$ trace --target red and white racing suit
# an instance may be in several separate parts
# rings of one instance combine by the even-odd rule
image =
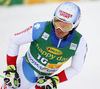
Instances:
[[[37,87],[34,81],[33,80],[32,82],[32,78],[35,79],[33,77],[35,77],[35,78],[40,76],[42,75],[40,75],[33,70],[27,65],[26,66],[24,69],[23,66],[24,65],[26,64],[23,62],[24,57],[21,58],[17,60],[18,55],[20,46],[24,44],[30,43],[33,42],[33,41],[38,39],[38,38],[42,33],[45,27],[46,22],[39,22],[41,23],[36,23],[32,26],[31,26],[24,30],[20,32],[13,35],[10,39],[10,41],[7,53],[7,65],[16,65],[17,67],[17,71],[21,79],[21,87],[17,88],[18,89],[42,89]],[[74,56],[72,56],[72,58],[71,65],[67,68],[59,73],[58,72],[58,76],[60,80],[60,82],[62,82],[66,81],[70,79],[77,74],[82,70],[86,54],[87,50],[87,45],[85,40],[82,35],[82,37],[80,39],[78,47],[76,52]],[[12,89],[11,87],[4,85],[3,85],[1,89]],[[58,38],[54,35],[53,39],[50,39],[55,41],[51,41],[51,42],[55,42],[56,37],[59,44],[59,38]],[[28,74],[23,73],[26,71],[29,72],[30,77],[27,77]],[[58,45],[54,43],[53,43],[51,44],[54,45]],[[54,31],[51,33],[55,34],[54,32]],[[54,30],[54,29],[55,28],[51,29]],[[60,43],[61,45],[61,42]],[[30,72],[31,71],[33,72]],[[31,76],[31,79],[30,78]]]

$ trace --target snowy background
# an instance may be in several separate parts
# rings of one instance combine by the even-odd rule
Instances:
[[[65,82],[58,85],[59,88],[58,89],[95,89],[100,89],[100,51],[100,1],[95,1],[93,2],[75,2],[76,4],[80,6],[82,13],[82,17],[81,22],[77,30],[81,33],[82,33],[88,44],[88,51],[84,66],[82,72],[70,80]],[[5,7],[0,6],[0,75],[5,75],[1,72],[5,70],[6,70],[6,53],[9,41],[10,36],[17,32],[18,32],[25,29],[27,27],[31,25],[35,22],[40,21],[44,21],[51,20],[53,16],[54,12],[56,8],[60,3],[57,2],[58,3],[35,4],[31,5],[21,5]],[[20,47],[19,58],[23,56],[26,51],[27,51],[29,44],[26,44]],[[1,79],[0,77],[0,86],[2,85],[3,81],[2,77]],[[68,65],[71,63],[69,62],[66,64]]]

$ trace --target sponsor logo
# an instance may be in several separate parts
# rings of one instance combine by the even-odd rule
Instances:
[[[34,67],[38,69],[42,69],[42,66],[35,60],[37,59],[32,58],[30,53],[28,51],[27,53],[29,61],[33,66],[34,64]]]
[[[45,32],[44,32],[42,36],[43,39],[46,40],[49,38],[49,34]]]
[[[32,65],[33,66],[37,69],[43,72],[48,73],[52,73],[58,70],[56,69],[58,68],[54,69],[48,68],[39,63],[39,61],[36,61],[37,60],[33,57],[32,56],[30,53],[31,52],[27,52],[28,59],[29,61]],[[41,64],[42,63],[44,62],[42,61],[46,61],[41,59],[45,59],[44,58],[40,59],[36,58],[39,60],[41,60]],[[39,55],[38,57],[40,57]]]
[[[51,47],[47,47],[46,50],[51,53],[58,55],[62,55],[63,53],[63,52],[55,48]]]
[[[56,57],[56,56],[43,50],[43,49],[39,47],[39,44],[36,45],[38,51],[39,51],[42,56],[43,54],[46,58],[53,59]]]
[[[31,26],[26,29],[18,33],[14,34],[14,36],[16,36],[26,32],[32,28],[32,26]]]
[[[53,69],[47,68],[43,68],[40,70],[48,73],[49,71],[49,73],[53,73],[57,71],[58,69],[57,68]]]
[[[70,48],[72,50],[76,50],[77,44],[73,43],[71,43]]]
[[[49,58],[50,60],[55,59],[58,61],[66,61],[70,58],[64,58],[63,56],[57,57],[56,56],[58,53],[59,55],[63,54],[59,49],[59,52],[56,52],[56,55],[51,54],[53,53],[55,52],[53,50],[52,53],[48,52],[50,51],[47,52],[45,51],[41,48],[40,48],[39,44],[36,44],[36,47],[38,51],[39,51],[41,56],[44,55],[45,58]],[[51,49],[47,49],[49,50]],[[57,48],[57,50],[58,50],[58,49]]]
[[[33,26],[37,29],[41,28],[40,27],[40,24],[37,23],[37,24]]]
[[[62,10],[59,10],[60,15],[67,18],[68,20],[69,18],[70,17],[74,16]]]
[[[49,68],[42,68],[41,70],[45,71],[46,70]]]

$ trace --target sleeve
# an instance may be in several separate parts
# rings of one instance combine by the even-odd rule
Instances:
[[[7,65],[16,65],[16,61],[18,54],[20,45],[22,45],[33,41],[32,36],[32,26],[29,26],[29,27],[22,31],[18,33],[17,33],[10,37],[10,40],[7,52]]]
[[[13,35],[10,39],[10,41],[7,52],[7,65],[16,65],[16,62],[19,50],[20,46],[24,44],[29,43],[35,40],[37,40],[44,30],[46,25],[46,22],[37,22],[32,25],[34,26],[31,26],[20,32]]]
[[[33,40],[37,40],[40,36],[44,30],[47,24],[47,22],[37,22],[33,25],[33,29],[35,30],[32,31],[33,35],[32,36]],[[37,36],[37,34],[38,34],[38,35]]]
[[[58,74],[58,76],[60,80],[60,82],[62,82],[66,81],[70,79],[79,73],[80,73],[81,69],[82,70],[85,59],[87,51],[87,44],[84,38],[82,37],[81,36],[80,40],[77,50],[75,54],[72,58],[72,61],[70,66]]]

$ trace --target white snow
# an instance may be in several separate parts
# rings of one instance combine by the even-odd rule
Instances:
[[[58,85],[59,88],[57,89],[100,89],[100,51],[100,25],[100,1],[93,1],[91,2],[75,2],[76,4],[80,6],[82,13],[82,17],[81,22],[77,30],[81,33],[82,33],[88,44],[88,51],[84,66],[82,72],[70,80],[65,82]],[[0,75],[5,75],[2,73],[5,69],[6,71],[6,53],[9,41],[9,39],[11,35],[24,29],[34,23],[34,22],[41,21],[51,20],[53,16],[54,12],[56,8],[60,3],[56,2],[56,3],[36,4],[30,5],[21,5],[5,7],[0,6]],[[24,44],[26,45],[21,46],[19,54],[19,58],[23,56],[26,51],[27,51],[29,44]],[[1,79],[0,77],[0,86],[2,85],[3,81],[2,77]]]

